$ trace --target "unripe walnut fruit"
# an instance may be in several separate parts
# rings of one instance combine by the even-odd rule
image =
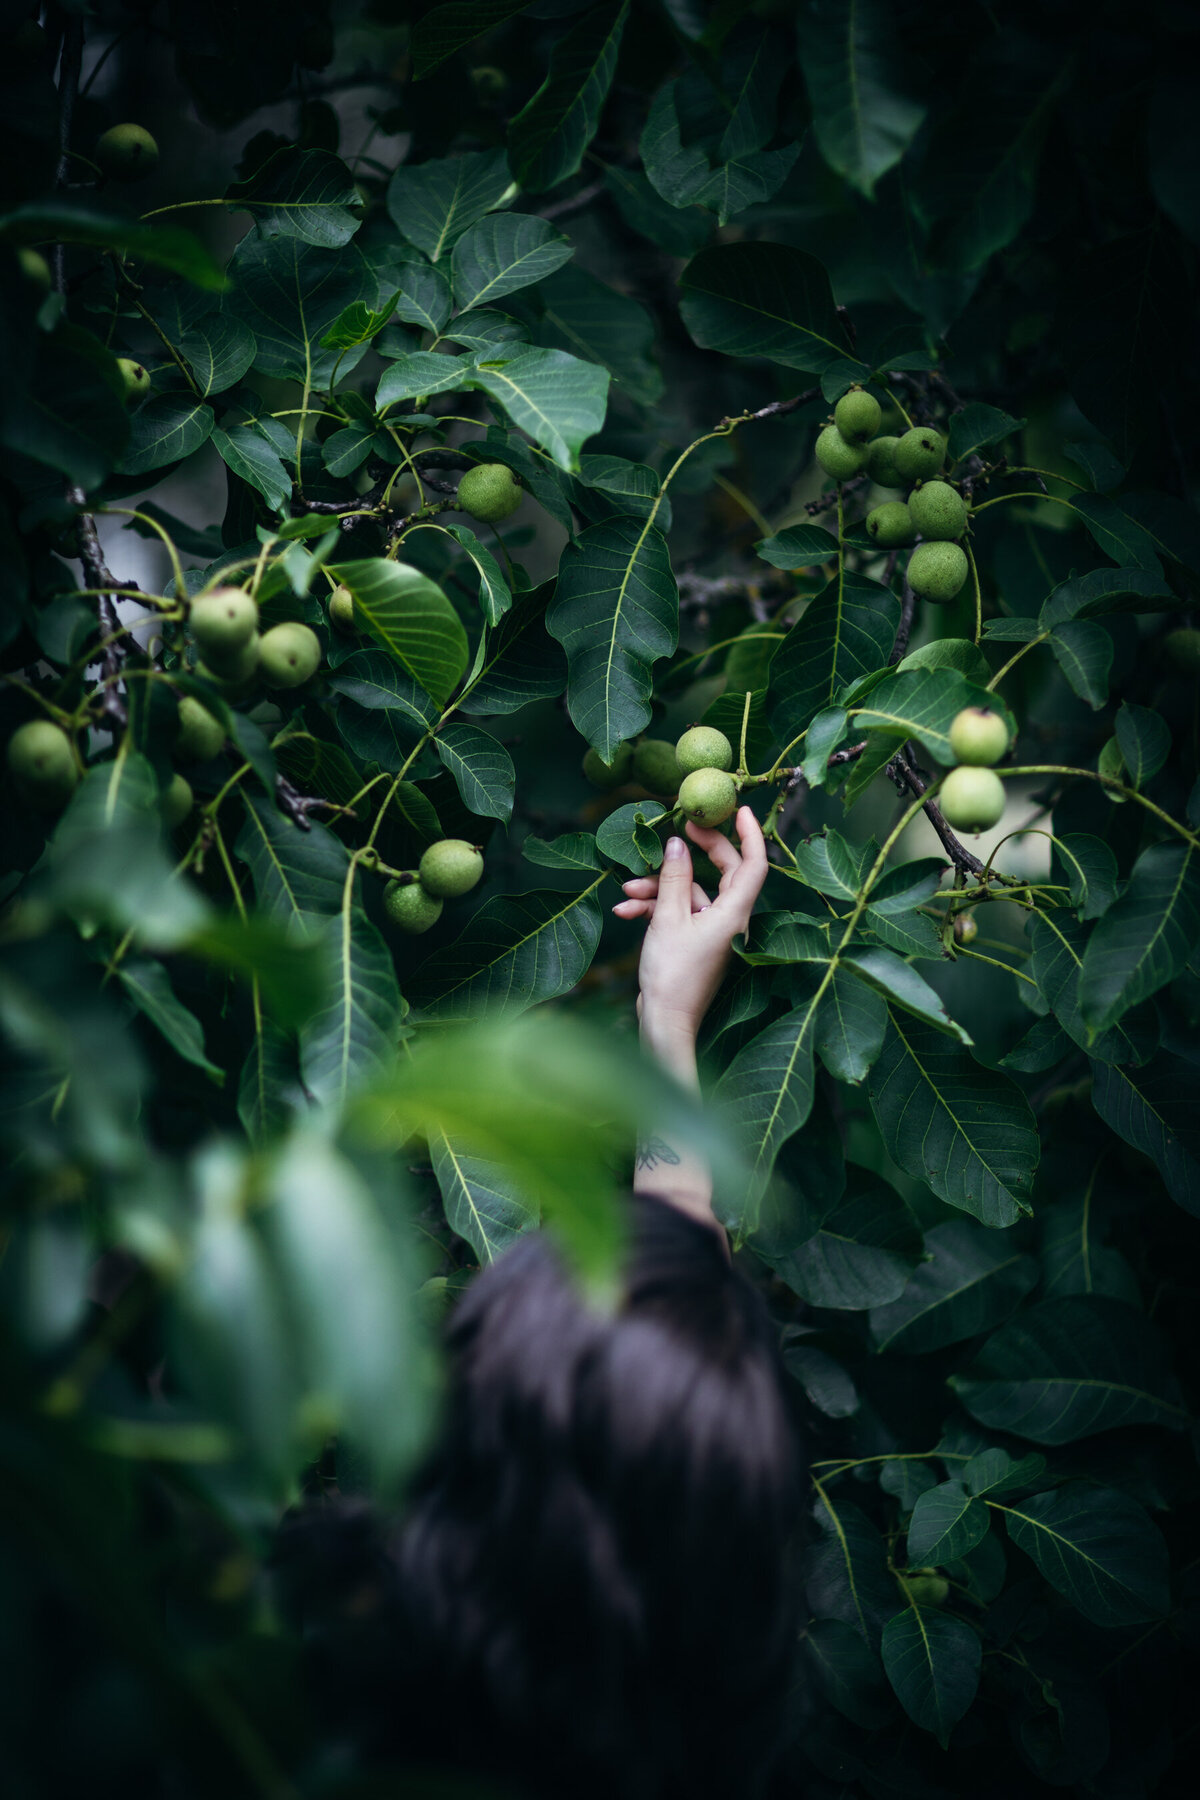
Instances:
[[[219,753],[225,741],[225,727],[193,696],[184,694],[179,703],[174,754],[184,761],[209,761]]]
[[[906,485],[905,479],[896,467],[894,459],[894,452],[900,438],[889,434],[875,438],[869,446],[867,470],[872,481],[885,488],[899,488]]]
[[[943,466],[947,444],[943,436],[931,427],[920,426],[912,428],[898,438],[893,454],[893,461],[897,470],[906,481],[926,480],[938,473]]]
[[[713,768],[724,771],[731,769],[733,762],[733,748],[727,736],[717,728],[699,725],[684,732],[675,746],[675,755],[680,774],[684,776],[703,768]]]
[[[523,497],[523,491],[510,469],[504,464],[490,463],[480,465],[467,471],[459,483],[457,494],[458,504],[478,520],[494,524],[504,520],[517,510]]]
[[[738,803],[738,789],[733,777],[726,772],[713,768],[703,768],[687,775],[679,788],[679,803],[687,817],[703,827],[715,827],[727,819],[736,811]]]
[[[956,942],[962,945],[969,945],[978,936],[978,924],[972,913],[962,913],[954,920],[953,933]]]
[[[642,739],[634,749],[632,771],[634,780],[653,794],[674,795],[679,789],[681,774],[673,746],[665,740]]]
[[[290,689],[300,686],[314,676],[321,664],[322,652],[320,641],[310,627],[298,622],[286,621],[270,629],[262,635],[259,668],[263,682],[273,689]]]
[[[919,597],[938,604],[947,603],[957,595],[966,580],[968,565],[965,553],[957,544],[937,541],[920,544],[909,559],[907,578],[913,590]]]
[[[594,748],[588,748],[582,760],[582,772],[587,780],[602,790],[611,790],[623,784],[629,777],[634,755],[632,743],[622,743],[616,748],[611,762],[606,764]]]
[[[328,609],[331,622],[340,632],[351,633],[357,629],[355,619],[353,596],[348,588],[340,584],[333,591],[329,598]]]
[[[52,277],[49,265],[42,253],[31,247],[24,246],[17,249],[17,256],[22,275],[28,282],[47,293],[52,288]]]
[[[7,749],[7,764],[21,798],[37,810],[56,811],[66,804],[78,781],[78,771],[69,737],[59,726],[49,719],[34,719],[20,726],[10,739]]]
[[[886,502],[868,513],[865,521],[867,532],[874,542],[884,548],[893,548],[911,544],[916,534],[909,509],[903,501]]]
[[[419,882],[427,893],[440,898],[458,897],[468,892],[476,886],[483,873],[484,860],[480,850],[463,839],[443,839],[429,846],[421,856],[418,868]]]
[[[175,773],[161,797],[163,816],[168,829],[175,829],[184,822],[192,810],[194,803],[194,798],[191,786],[181,774]]]
[[[949,772],[944,781],[937,802],[945,818],[952,828],[973,832],[990,829],[1000,820],[1005,808],[1005,792],[1003,783],[992,769],[961,764]]]
[[[934,480],[926,482],[914,489],[908,500],[909,511],[916,528],[924,538],[931,540],[955,540],[962,536],[967,520],[967,509],[960,495],[946,482]]]
[[[105,175],[117,181],[136,181],[148,176],[157,165],[159,153],[156,141],[149,131],[135,123],[121,123],[106,130],[97,141],[94,152],[94,159]]]
[[[210,663],[232,657],[248,643],[257,631],[259,617],[257,604],[249,594],[240,588],[222,587],[197,597],[189,606],[188,623],[191,634],[198,647]]]
[[[989,708],[972,707],[961,710],[953,720],[948,734],[951,748],[959,764],[985,766],[995,764],[1009,749],[1009,733],[1007,724],[1001,715]]]
[[[383,905],[388,918],[403,931],[414,935],[425,932],[436,923],[443,910],[443,900],[427,892],[418,880],[407,884],[393,879],[384,890]]]
[[[837,401],[834,413],[835,424],[843,437],[852,442],[863,444],[878,431],[882,415],[878,401],[871,394],[860,388],[852,388]]]
[[[827,425],[818,436],[815,449],[817,460],[824,472],[834,480],[840,482],[850,479],[866,466],[868,454],[865,446],[849,442],[842,434],[836,425]]]
[[[261,649],[261,639],[256,631],[246,642],[227,654],[219,654],[214,650],[206,651],[207,661],[197,661],[196,673],[203,678],[208,679],[224,693],[234,695],[245,691],[257,673]]]
[[[127,406],[136,405],[151,392],[152,382],[149,372],[144,365],[134,359],[119,357],[117,362],[123,390],[122,396]]]
[[[914,1604],[941,1607],[949,1597],[950,1585],[947,1579],[933,1571],[922,1570],[905,1578],[905,1585]]]

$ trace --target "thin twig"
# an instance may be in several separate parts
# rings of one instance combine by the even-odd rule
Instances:
[[[889,657],[889,667],[897,665],[906,655],[915,615],[916,596],[906,577],[903,586],[901,617],[891,653]]]
[[[925,813],[944,848],[957,868],[978,877],[984,874],[984,864],[964,846],[952,831],[935,801],[927,800],[924,806]],[[914,796],[923,796],[928,785],[911,765],[908,756],[908,747],[906,744],[886,766],[886,774],[899,786],[903,783]]]

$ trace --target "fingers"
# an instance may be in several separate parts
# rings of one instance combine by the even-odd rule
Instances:
[[[628,919],[653,917],[658,882],[653,879],[638,879],[623,884],[630,898],[619,903],[611,909],[617,916]],[[691,911],[693,915],[708,910],[711,904],[709,896],[699,884],[693,882],[691,889]]]
[[[635,920],[641,917],[653,917],[655,902],[652,898],[631,898],[614,905],[612,911],[615,916],[628,920]]]
[[[683,925],[692,914],[692,867],[687,845],[681,837],[672,835],[666,843],[663,862],[659,872],[655,907],[658,923],[669,928]]]

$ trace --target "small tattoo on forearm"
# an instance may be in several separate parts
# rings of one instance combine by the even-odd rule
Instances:
[[[680,1155],[660,1137],[652,1136],[639,1142],[636,1159],[636,1166],[639,1171],[654,1169],[660,1163],[671,1165],[679,1165],[681,1161]]]

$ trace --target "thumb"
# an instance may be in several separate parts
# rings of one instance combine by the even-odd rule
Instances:
[[[672,835],[666,843],[663,862],[659,872],[655,919],[658,925],[672,927],[685,923],[691,914],[692,864],[686,843],[680,836]]]

